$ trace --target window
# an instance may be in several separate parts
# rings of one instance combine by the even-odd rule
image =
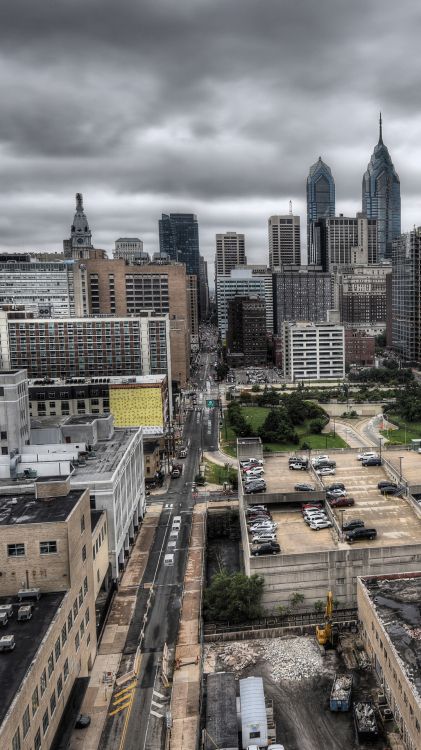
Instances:
[[[35,737],[34,746],[34,750],[41,750],[41,736],[40,729],[38,729]]]
[[[72,628],[73,624],[73,617],[72,610],[70,610],[68,615],[67,622],[67,627],[69,633]]]
[[[88,607],[85,614],[85,623],[87,626],[90,620],[89,607]]]
[[[9,557],[13,557],[24,556],[25,554],[25,547],[24,543],[18,543],[14,544],[8,544],[7,547],[8,555]]]
[[[84,588],[84,595],[86,595],[88,591],[88,581],[87,576],[85,576],[84,581],[83,590]]]
[[[55,646],[55,657],[56,663],[59,658],[61,653],[60,637],[56,639]]]
[[[66,623],[64,623],[62,627],[61,635],[62,645],[63,647],[67,640],[67,632]]]
[[[85,631],[85,626],[83,618],[80,624],[80,638],[83,639]]]
[[[94,544],[92,548],[93,557],[94,561],[96,558],[96,553],[95,546]]]
[[[69,667],[68,658],[65,659],[63,671],[64,681],[67,681],[69,674]]]
[[[75,638],[75,647],[76,653],[79,650],[80,644],[79,632],[77,632]]]
[[[40,542],[40,554],[50,554],[57,553],[57,541],[42,541],[44,542]]]
[[[38,687],[36,687],[32,694],[32,716],[34,716],[39,706],[39,698]]]
[[[82,560],[83,562],[86,561],[86,556],[87,558],[86,551],[86,545],[83,545],[82,550]]]
[[[54,688],[50,698],[50,713],[52,717],[56,709],[56,698],[55,691]]]
[[[79,598],[79,606],[81,607],[83,603],[83,595],[82,586],[79,591],[78,600]]]
[[[260,731],[256,731],[254,732],[250,732],[249,735],[250,739],[255,738],[260,738]]]
[[[81,523],[80,521],[81,527],[81,533],[83,533],[85,529],[85,518],[84,513],[81,517]]]
[[[43,695],[46,689],[47,683],[47,681],[46,670],[44,669],[41,675],[40,682],[40,686],[41,696]]]
[[[61,675],[60,675],[57,681],[57,697],[61,697],[60,696],[63,690],[63,679]]]
[[[50,678],[51,675],[54,669],[54,662],[53,653],[51,652],[48,659],[48,677]]]
[[[47,732],[49,725],[49,719],[48,708],[47,708],[43,716],[42,722],[43,730],[43,731],[44,736]]]
[[[78,612],[78,606],[77,599],[75,599],[73,605],[73,611],[74,619],[76,619]]]
[[[345,583],[345,578],[338,578],[337,580],[337,584],[340,585],[344,585]]]
[[[3,440],[7,440],[7,431],[0,431],[0,439]]]
[[[12,750],[21,750],[21,748],[20,729],[18,728],[13,737],[12,742]]]
[[[27,734],[29,730],[30,726],[30,717],[29,704],[24,711],[22,722],[23,736],[24,738]]]

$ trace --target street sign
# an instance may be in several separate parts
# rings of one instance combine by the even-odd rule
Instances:
[[[209,408],[213,408],[218,406],[219,404],[219,400],[217,399],[206,399],[206,407]]]

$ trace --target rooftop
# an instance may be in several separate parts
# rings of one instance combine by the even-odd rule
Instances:
[[[17,598],[9,597],[0,597],[0,604],[14,604],[14,614],[8,626],[2,631],[1,635],[15,635],[16,646],[13,652],[0,653],[0,693],[2,697],[0,704],[0,724],[2,723],[11,704],[23,681],[28,670],[31,665],[40,646],[63,600],[65,592],[43,594],[38,602],[33,603],[32,617],[30,620],[17,622],[17,611],[18,605]]]
[[[416,573],[403,578],[371,577],[363,578],[362,582],[375,608],[379,619],[390,639],[402,663],[404,669],[410,681],[414,686],[419,698],[421,698],[421,573]]]
[[[152,375],[126,376],[89,377],[85,378],[48,378],[44,379],[36,378],[29,380],[29,387],[36,386],[49,387],[57,385],[77,386],[89,384],[96,385],[100,385],[109,384],[113,385],[124,384],[148,384],[161,383],[168,377],[164,374],[154,374]]]
[[[55,497],[48,500],[44,499],[36,499],[35,495],[32,491],[27,494],[15,495],[0,495],[0,525],[4,526],[18,524],[48,523],[59,522],[64,522],[73,510],[81,497],[83,490],[76,489],[71,491],[65,496]]]
[[[93,532],[101,518],[104,514],[105,512],[106,511],[102,510],[91,509],[90,513],[91,517],[91,531]]]
[[[129,445],[138,431],[136,428],[131,429],[117,428],[110,439],[106,440],[100,440],[94,447],[92,451],[87,457],[86,464],[75,467],[75,471],[72,475],[72,481],[83,480],[85,483],[95,481],[95,476],[100,480],[105,479],[104,475],[114,473],[121,461]]]

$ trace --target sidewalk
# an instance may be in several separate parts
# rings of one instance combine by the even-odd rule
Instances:
[[[137,587],[141,581],[146,567],[149,553],[162,509],[162,505],[151,505],[147,512],[117,593],[114,599],[94,665],[90,675],[89,684],[81,708],[81,713],[91,716],[91,725],[86,729],[73,731],[69,745],[69,750],[100,750],[101,737],[114,687],[114,680],[119,668],[136,601]],[[108,680],[103,679],[108,674]]]

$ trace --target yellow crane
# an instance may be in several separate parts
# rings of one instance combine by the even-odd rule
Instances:
[[[317,641],[320,646],[335,646],[337,631],[332,624],[333,612],[334,608],[333,595],[331,591],[329,591],[326,598],[325,617],[324,625],[316,625],[316,637]]]

